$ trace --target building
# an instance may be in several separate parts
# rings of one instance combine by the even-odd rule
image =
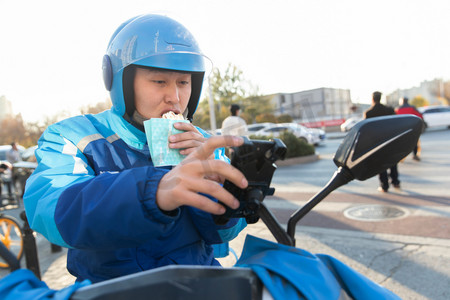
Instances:
[[[397,107],[399,104],[399,99],[405,97],[412,99],[417,96],[421,96],[428,101],[430,105],[442,104],[438,99],[440,96],[443,97],[443,93],[444,83],[442,79],[435,79],[431,81],[424,81],[420,83],[420,86],[407,89],[399,89],[395,91],[390,94],[386,95],[386,102],[388,106]]]
[[[6,117],[11,116],[13,115],[12,106],[11,102],[3,95],[1,96],[0,97],[0,121],[4,119]]]
[[[350,95],[350,90],[346,89],[322,88],[318,88],[310,90],[293,93],[284,93],[274,94],[272,100],[275,105],[275,115],[288,114],[297,122],[304,123],[325,122],[324,121],[330,122],[335,121],[340,122],[352,114],[352,108],[353,106]]]

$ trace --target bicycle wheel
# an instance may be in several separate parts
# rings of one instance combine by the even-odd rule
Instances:
[[[20,226],[18,222],[13,218],[9,216],[4,215],[0,217],[0,240],[16,258],[20,261],[23,254],[23,246],[22,231]],[[0,268],[8,268],[9,266],[1,256],[0,259]]]

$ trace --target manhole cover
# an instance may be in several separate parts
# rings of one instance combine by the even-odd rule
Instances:
[[[379,205],[360,205],[349,208],[344,211],[344,215],[348,218],[356,220],[365,221],[380,221],[396,219],[402,218],[407,216],[407,211],[398,207],[393,206]]]

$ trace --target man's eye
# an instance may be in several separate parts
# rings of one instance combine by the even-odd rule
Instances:
[[[162,80],[152,80],[154,83],[159,84],[163,84],[166,82]]]
[[[180,84],[183,85],[188,85],[191,83],[188,81],[181,81]]]

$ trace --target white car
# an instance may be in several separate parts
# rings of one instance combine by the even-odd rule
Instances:
[[[347,119],[346,120],[346,121],[340,125],[341,132],[346,132],[348,131],[357,123],[363,119],[361,118],[356,117],[352,117]]]
[[[266,122],[264,123],[258,123],[247,125],[247,131],[246,135],[248,136],[256,134],[256,132],[260,131],[260,130],[268,128],[274,126],[272,125],[276,125],[274,123]]]
[[[313,145],[317,145],[321,143],[325,138],[325,133],[321,130],[312,130],[299,124],[295,123],[283,123],[279,124],[274,124],[271,126],[256,132],[255,135],[268,136],[278,137],[281,133],[285,131],[291,131],[294,135],[308,143]]]
[[[422,113],[426,128],[433,127],[446,126],[450,128],[450,106],[429,106],[425,107],[421,107],[417,109]]]
[[[36,162],[35,151],[38,147],[37,145],[30,147],[24,150],[21,154],[22,160],[25,161],[32,162]]]

